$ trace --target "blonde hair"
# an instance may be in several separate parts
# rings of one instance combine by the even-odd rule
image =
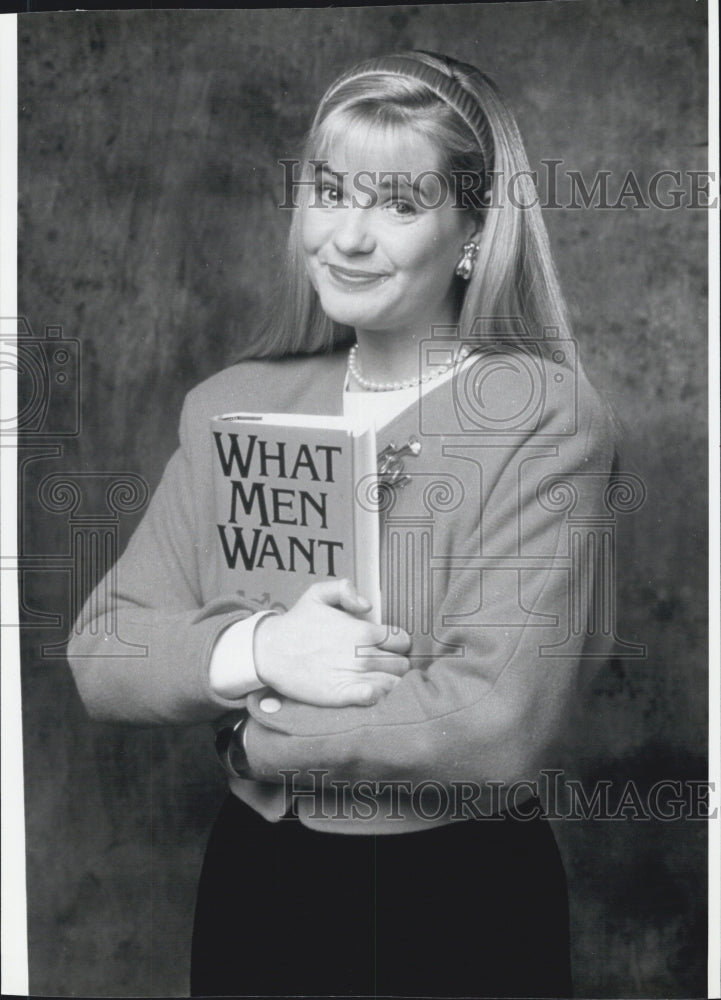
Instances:
[[[303,161],[306,179],[313,170],[310,161],[321,159],[338,135],[347,135],[354,125],[392,130],[405,125],[426,138],[436,147],[445,176],[474,175],[481,200],[472,210],[482,222],[477,258],[469,282],[457,279],[460,337],[541,338],[548,328],[556,329],[560,337],[571,336],[566,304],[562,295],[524,146],[514,117],[491,80],[474,67],[437,54],[415,51],[364,61],[337,79],[323,95],[305,143]],[[305,269],[300,236],[301,213],[296,207],[289,234],[286,257],[275,302],[247,354],[258,357],[329,351],[353,338],[353,330],[326,317]],[[301,204],[309,197],[305,184],[300,191]],[[512,178],[514,198],[506,196]]]

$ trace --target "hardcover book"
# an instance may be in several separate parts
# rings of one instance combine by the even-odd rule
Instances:
[[[380,569],[378,513],[374,503],[377,468],[375,432],[373,426],[358,430],[344,417],[267,413],[239,413],[216,416],[211,422],[217,533],[217,557],[229,591],[236,591],[266,607],[286,611],[314,582],[347,576],[373,605],[369,620],[380,621]]]

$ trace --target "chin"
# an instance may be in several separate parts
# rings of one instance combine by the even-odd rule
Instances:
[[[366,318],[353,313],[348,313],[337,310],[324,309],[323,310],[329,319],[341,325],[355,329],[362,328],[367,328],[368,324]]]
[[[357,328],[373,325],[377,317],[364,310],[354,307],[350,303],[346,304],[339,303],[335,298],[326,299],[321,296],[320,303],[323,310],[330,319],[340,324]]]

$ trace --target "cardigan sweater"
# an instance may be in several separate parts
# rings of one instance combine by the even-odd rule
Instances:
[[[412,637],[411,670],[373,707],[322,708],[257,691],[238,701],[219,698],[209,686],[208,667],[215,641],[229,625],[260,610],[251,575],[239,570],[237,589],[227,593],[220,584],[209,420],[222,411],[252,411],[341,414],[346,353],[240,363],[208,379],[187,395],[180,420],[180,447],[170,460],[143,519],[117,563],[87,602],[68,646],[69,659],[80,695],[93,718],[146,724],[217,722],[242,704],[251,714],[245,742],[254,780],[231,779],[231,790],[271,820],[280,819],[296,792],[300,818],[306,825],[336,832],[403,832],[501,810],[532,795],[539,769],[548,765],[589,651],[597,656],[602,634],[593,618],[593,559],[583,561],[593,525],[604,521],[603,501],[614,451],[607,411],[579,368],[562,355],[496,346],[469,377],[469,368],[430,391],[378,431],[378,451],[417,437],[421,453],[403,458],[409,483],[393,489],[381,519],[383,620],[406,629]]]

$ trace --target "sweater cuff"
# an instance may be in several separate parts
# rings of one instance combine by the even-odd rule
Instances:
[[[211,689],[215,695],[226,700],[243,698],[252,691],[260,689],[264,686],[258,677],[255,667],[254,656],[254,637],[257,626],[262,619],[277,612],[271,611],[261,611],[243,620],[234,622],[219,635],[211,652],[209,668],[209,678]]]

